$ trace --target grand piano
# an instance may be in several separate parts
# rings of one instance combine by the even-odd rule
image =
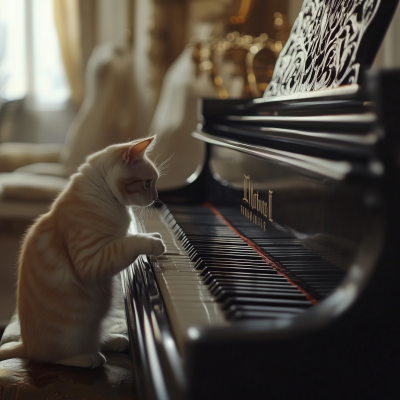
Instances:
[[[146,222],[146,230],[162,232],[168,251],[161,257],[140,256],[122,275],[128,324],[139,399],[393,399],[399,397],[400,331],[398,327],[399,312],[400,164],[400,71],[369,71],[397,5],[397,0],[305,0],[288,40],[278,59],[272,80],[262,98],[231,100],[202,100],[198,129],[192,135],[205,143],[207,155],[201,173],[184,188],[160,193],[163,204]]]

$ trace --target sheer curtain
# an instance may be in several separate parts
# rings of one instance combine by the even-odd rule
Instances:
[[[97,4],[95,0],[53,0],[54,6],[54,16],[61,48],[62,57],[72,94],[72,98],[76,104],[81,104],[83,97],[83,77],[86,64],[90,56],[92,50],[96,43],[96,6]]]
[[[25,12],[25,4],[24,0],[16,0],[12,2],[5,0],[0,0],[0,97],[7,99],[17,99],[25,96],[27,91],[26,39],[25,20],[24,16]]]
[[[28,97],[33,106],[42,107],[52,106],[64,103],[70,96],[69,85],[65,78],[65,74],[60,52],[59,44],[54,22],[53,9],[53,0],[47,0],[33,1],[29,0],[0,0],[0,95],[4,98],[10,100]]]
[[[75,103],[80,104],[83,98],[83,64],[80,41],[79,5],[78,0],[54,0],[54,16],[60,44],[62,57],[71,92],[71,96]]]

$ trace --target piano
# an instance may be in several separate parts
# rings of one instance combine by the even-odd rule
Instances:
[[[369,70],[398,1],[339,1],[305,0],[290,37],[278,59],[272,80],[261,99],[202,100],[199,125],[193,136],[205,143],[207,155],[200,175],[184,188],[159,193],[163,204],[145,221],[146,230],[161,232],[168,251],[161,257],[140,256],[122,275],[127,317],[139,399],[392,399],[398,397],[400,350],[399,310],[400,166],[400,70]]]

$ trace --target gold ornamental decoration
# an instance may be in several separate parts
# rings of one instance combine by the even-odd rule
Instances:
[[[289,32],[285,17],[277,11],[274,15],[274,25],[275,33],[274,38],[270,37],[267,33],[263,33],[256,37],[234,31],[229,33],[224,37],[214,37],[207,41],[199,41],[194,44],[193,54],[193,58],[196,64],[196,72],[198,75],[204,73],[209,75],[217,91],[218,97],[222,99],[226,99],[230,97],[228,92],[217,61],[217,57],[224,57],[233,62],[237,70],[237,75],[242,76],[245,82],[243,92],[241,97],[260,97],[266,88],[272,78],[275,63],[282,49],[286,42]]]

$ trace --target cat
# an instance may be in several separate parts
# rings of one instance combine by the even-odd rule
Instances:
[[[128,228],[131,221],[128,206],[148,207],[159,197],[155,186],[160,173],[147,155],[155,136],[123,144],[112,145],[89,156],[70,179],[69,183],[51,205],[49,212],[39,217],[28,230],[23,240],[19,260],[17,295],[17,305],[21,329],[21,342],[12,346],[4,346],[0,351],[0,360],[16,357],[25,357],[36,361],[90,368],[102,367],[106,360],[101,351],[124,351],[128,346],[128,339],[123,335],[102,336],[101,324],[110,308],[113,295],[113,277],[128,266],[141,254],[160,256],[166,251],[160,233],[128,234]]]

